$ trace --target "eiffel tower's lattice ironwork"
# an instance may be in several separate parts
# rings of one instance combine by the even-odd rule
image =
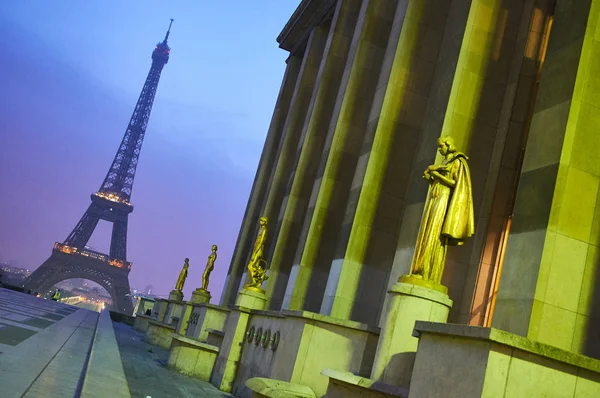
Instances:
[[[103,286],[111,295],[114,309],[120,312],[131,314],[133,310],[132,302],[128,296],[130,292],[128,276],[132,264],[126,260],[128,215],[134,210],[130,202],[135,174],[144,137],[162,70],[169,60],[170,49],[168,40],[173,19],[163,41],[158,43],[152,54],[152,64],[122,141],[106,176],[98,192],[91,194],[91,204],[75,227],[63,243],[55,243],[51,256],[36,270],[31,274],[25,284],[25,288],[42,293],[46,292],[57,283],[67,279],[80,278],[89,279]],[[113,226],[109,254],[104,254],[91,250],[86,246],[100,219],[112,222]]]

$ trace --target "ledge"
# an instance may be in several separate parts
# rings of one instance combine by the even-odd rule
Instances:
[[[277,40],[279,47],[294,54],[303,49],[312,30],[316,26],[332,12],[336,4],[336,0],[302,0],[278,36]]]
[[[254,315],[259,315],[277,318],[284,318],[288,317],[293,318],[300,318],[307,319],[356,330],[361,330],[378,335],[380,334],[380,328],[371,326],[370,325],[350,320],[346,320],[333,317],[308,311],[296,310],[283,310],[279,311],[265,310],[249,310],[238,307],[234,309],[244,312],[249,312]]]
[[[266,310],[253,310],[252,313],[258,315],[263,315],[278,318],[285,318],[285,315],[283,315],[282,311]]]
[[[4,352],[0,356],[0,383],[3,397],[20,397],[25,395],[28,390],[40,376],[53,360],[59,357],[59,353],[78,329],[84,327],[92,329],[97,321],[98,314],[86,309],[80,309],[33,335],[21,343]],[[86,350],[77,352],[74,354],[87,356],[90,345],[90,340],[86,340]],[[91,332],[89,338],[92,339]]]
[[[158,321],[154,319],[153,319],[149,321],[149,323],[158,326],[160,326],[168,328],[175,330],[176,328],[177,327],[170,324],[167,324],[163,322]]]
[[[288,397],[309,398],[316,398],[316,395],[310,387],[302,385],[268,378],[260,378],[259,377],[248,379],[245,383],[246,387],[252,391],[268,398],[284,398]]]
[[[384,394],[403,398],[408,397],[409,390],[405,388],[400,387],[387,384],[363,377],[357,376],[349,372],[344,372],[331,369],[324,369],[319,373],[336,381],[351,385],[379,392]]]
[[[207,308],[219,311],[226,312],[230,312],[230,308],[225,308],[221,306],[213,304],[207,303],[194,303],[188,300],[187,304],[196,307],[207,307]]]
[[[413,337],[419,337],[424,333],[467,338],[478,340],[490,341],[504,345],[575,366],[581,368],[596,372],[600,372],[600,360],[595,359],[568,351],[549,345],[534,341],[527,338],[494,328],[487,328],[456,324],[417,321],[414,328]]]
[[[155,302],[156,300],[155,298],[149,297],[138,296],[141,300]]]
[[[224,337],[225,333],[222,331],[214,329],[207,328],[206,331],[209,334],[213,334],[219,336]]]
[[[177,334],[174,334],[171,336],[173,340],[176,340],[186,344],[194,346],[202,349],[206,351],[211,351],[217,354],[218,354],[220,350],[219,347],[218,347],[204,343],[203,343],[198,340]]]
[[[280,312],[286,317],[293,317],[309,319],[321,322],[343,327],[356,330],[361,330],[375,334],[380,335],[380,328],[354,321],[341,319],[321,314],[305,311],[288,310],[284,310]]]
[[[255,310],[253,310],[249,308],[236,305],[230,305],[229,307],[229,311],[233,310],[250,314],[251,313],[255,313]]]
[[[99,317],[84,378],[81,396],[90,397],[100,396],[121,397],[129,397],[130,393],[112,323],[110,316],[108,311],[103,311]]]

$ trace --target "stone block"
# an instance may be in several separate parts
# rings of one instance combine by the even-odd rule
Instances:
[[[183,293],[180,291],[176,290],[172,290],[169,295],[169,301],[173,301],[182,302],[183,298]]]
[[[135,317],[134,322],[134,329],[145,333],[148,327],[149,323],[153,318],[150,316],[140,314]]]
[[[191,302],[183,302],[182,308],[179,316],[178,317],[178,321],[176,327],[176,333],[180,335],[186,335],[189,324],[189,319],[194,307]]]
[[[146,297],[140,297],[139,296],[138,301],[136,308],[136,315],[146,315],[147,310],[151,310],[150,311],[151,314],[154,306],[156,300],[152,298]]]
[[[229,310],[222,307],[209,304],[193,304],[189,307],[193,308],[189,316],[187,328],[185,334],[188,337],[196,339],[203,342],[208,338],[208,329],[223,330],[226,318]],[[179,333],[183,335],[185,333]]]
[[[545,302],[551,305],[573,312],[577,311],[585,267],[588,245],[584,242],[560,234],[556,234],[548,275],[545,298]]]
[[[151,320],[148,325],[145,336],[145,340],[150,344],[159,346],[165,349],[169,349],[171,345],[172,335],[175,331],[175,326],[168,325],[157,321]]]
[[[244,336],[243,347],[236,376],[231,392],[241,398],[249,397],[250,393],[244,382],[254,378],[262,378],[308,386],[319,397],[324,396],[327,390],[328,378],[320,373],[323,368],[334,368],[367,376],[370,372],[377,342],[377,330],[366,325],[353,321],[344,320],[305,311],[252,311],[250,316]]]
[[[246,381],[245,385],[254,393],[250,396],[253,398],[278,398],[287,397],[291,398],[295,397],[302,398],[316,398],[315,394],[310,387],[298,384],[283,381],[264,378],[253,378]]]
[[[156,300],[152,310],[152,318],[157,321],[162,322],[164,318],[167,309],[168,301],[164,299],[160,299]]]
[[[214,364],[219,352],[220,348],[199,342],[197,340],[174,334],[172,340],[167,365],[171,369],[183,374],[197,378],[204,381],[209,381],[213,370]]]
[[[357,376],[348,372],[342,372],[330,369],[325,369],[320,373],[330,378],[326,394],[326,398],[384,398],[399,397],[404,398],[408,397],[408,389],[379,382],[363,377]]]
[[[239,291],[238,297],[236,301],[236,305],[240,307],[251,309],[261,310],[265,308],[266,300],[267,302],[266,296],[263,291],[263,293],[244,288]]]
[[[209,303],[211,298],[210,292],[207,291],[200,288],[196,289],[192,292],[192,297],[190,301],[195,304],[205,303]]]
[[[224,332],[220,330],[210,329],[206,329],[206,330],[208,334],[206,342],[207,344],[215,346],[220,348],[222,344],[224,336]]]
[[[163,323],[174,326],[176,327],[179,322],[182,309],[183,309],[183,303],[179,301],[175,301],[169,300],[165,311],[165,315],[163,319]]]
[[[93,397],[101,395],[116,397],[130,397],[130,392],[122,362],[112,322],[108,311],[105,311],[100,314],[96,328],[93,342],[91,347],[83,381],[81,392],[81,396],[86,397]],[[102,394],[97,393],[102,390]],[[106,382],[110,379],[109,383]]]
[[[447,294],[426,287],[400,282],[393,286],[389,292],[390,298],[386,316],[378,343],[377,351],[374,362],[371,378],[384,383],[407,388],[410,384],[410,379],[419,340],[413,336],[413,330],[416,321],[423,320],[439,322],[446,322],[452,303]]]
[[[600,361],[541,343],[497,329],[427,322],[417,322],[415,326],[415,334],[420,338],[410,388],[409,398],[440,396],[481,397],[531,397],[535,396],[560,397],[573,397],[596,396],[600,393]]]
[[[233,307],[231,311],[228,315],[224,327],[224,336],[210,381],[214,386],[225,392],[231,392],[237,371],[241,354],[241,348],[244,338],[249,315],[249,311],[240,307]]]

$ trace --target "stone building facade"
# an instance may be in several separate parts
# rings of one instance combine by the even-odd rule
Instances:
[[[409,271],[428,186],[421,177],[424,169],[436,161],[436,140],[449,134],[470,158],[477,234],[463,246],[450,248],[443,280],[454,303],[448,322],[480,326],[492,326],[570,351],[600,357],[600,344],[592,337],[600,331],[600,224],[600,132],[600,23],[600,0],[302,0],[276,41],[290,54],[220,304],[232,305],[246,278],[245,269],[261,216],[269,217],[269,233],[265,247],[269,278],[265,283],[269,310],[304,310],[376,326],[383,320],[387,290]]]

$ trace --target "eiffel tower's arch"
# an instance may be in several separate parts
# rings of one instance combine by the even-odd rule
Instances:
[[[133,314],[133,305],[129,296],[130,290],[128,278],[130,263],[124,263],[122,267],[110,265],[106,259],[90,257],[93,253],[103,257],[101,253],[86,251],[67,252],[70,248],[57,242],[50,258],[43,263],[26,281],[24,288],[43,294],[49,292],[57,284],[68,279],[87,279],[100,285],[109,293],[113,303],[113,310],[127,314]]]

